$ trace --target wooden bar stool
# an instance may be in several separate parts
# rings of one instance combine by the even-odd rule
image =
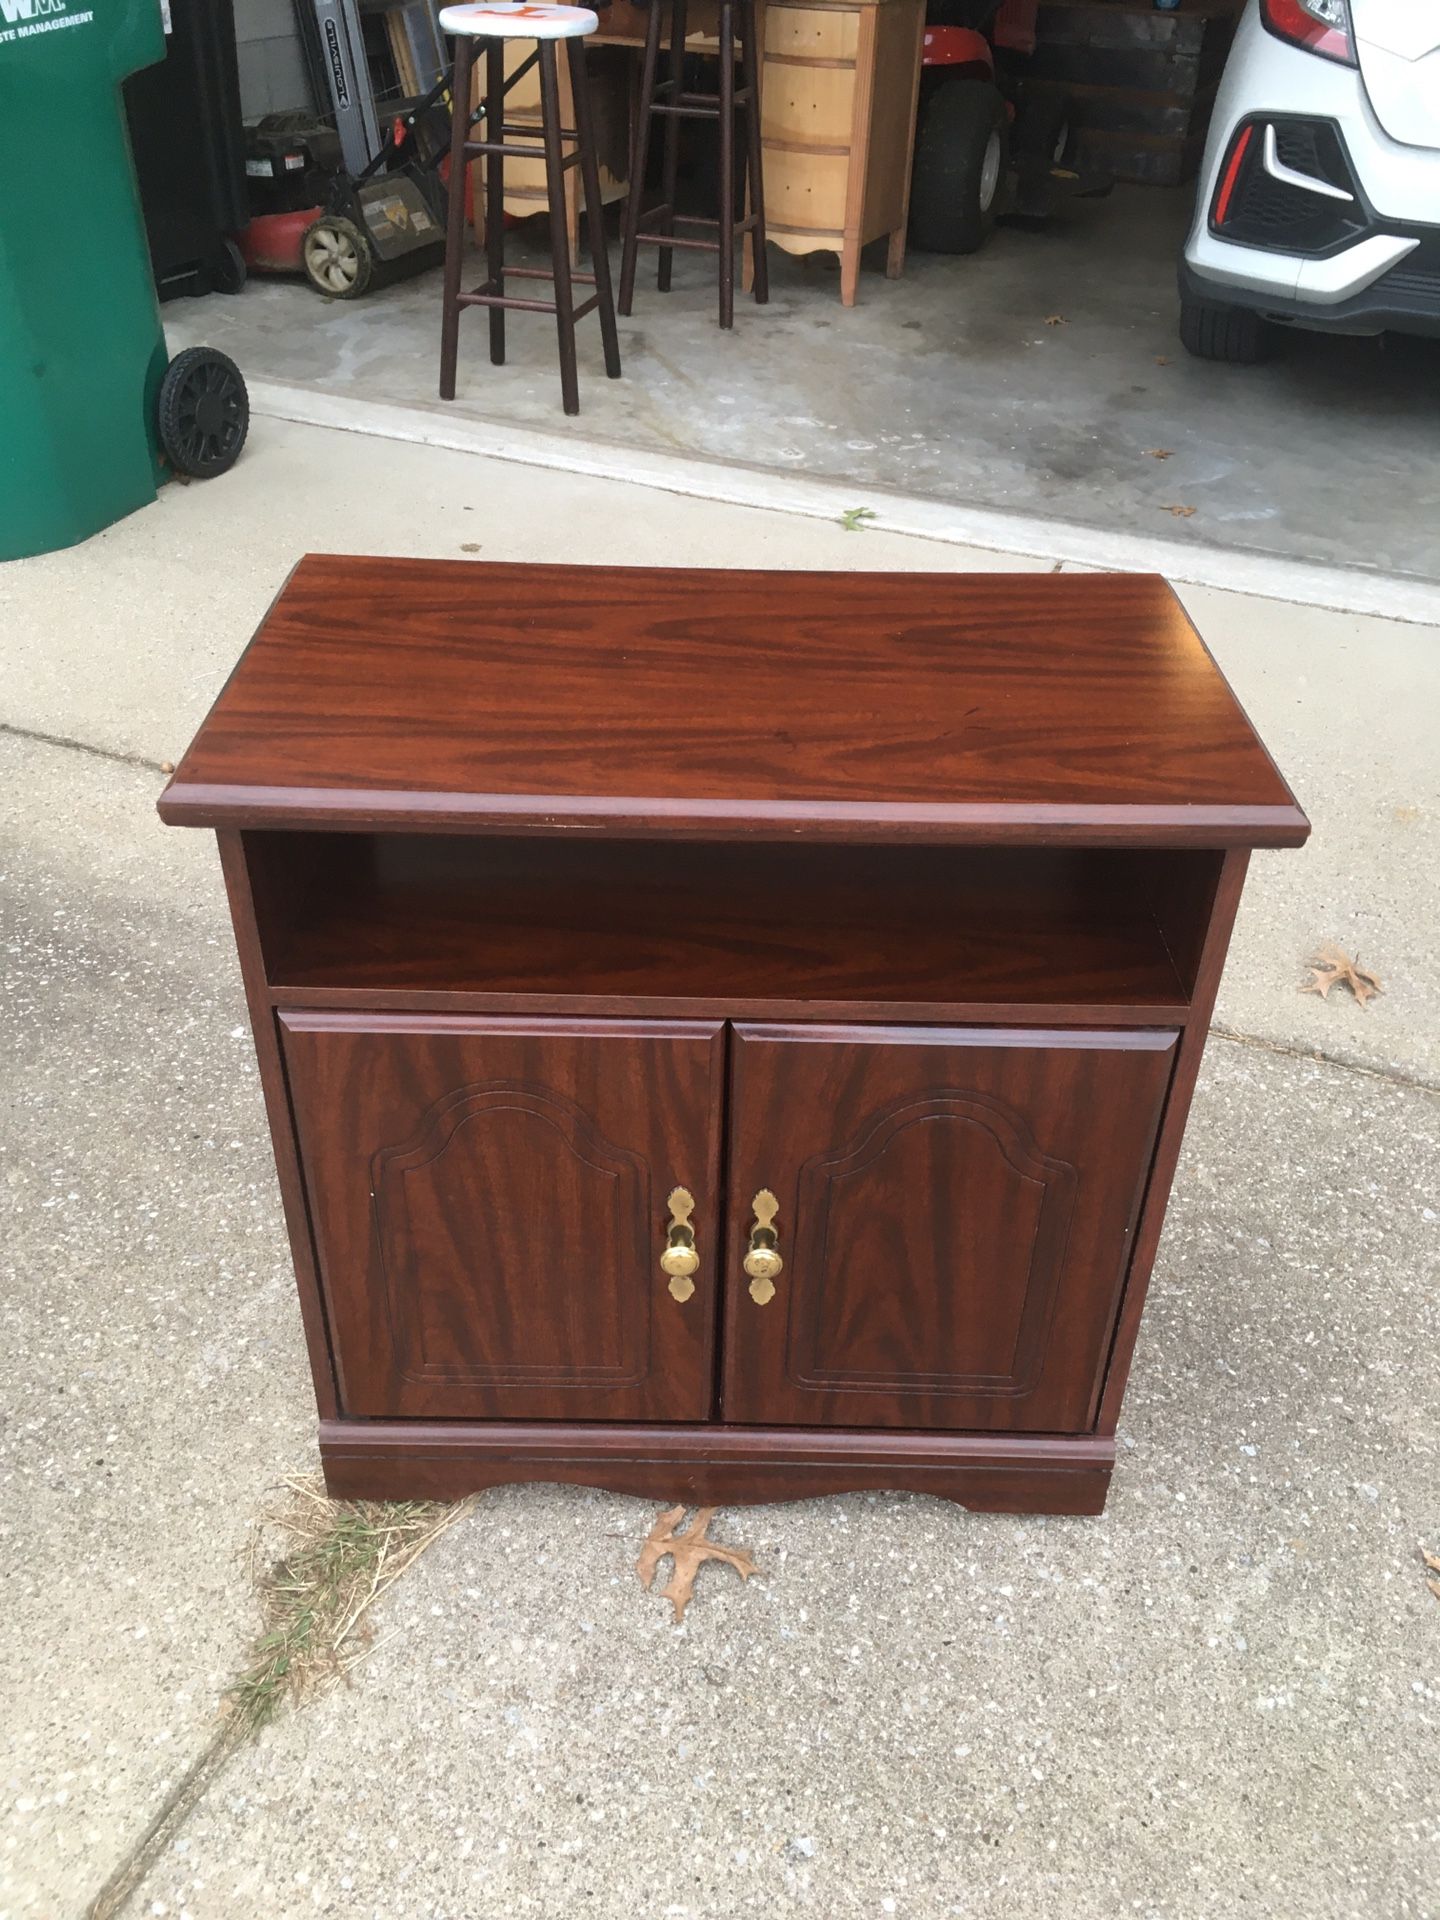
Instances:
[[[552,313],[556,316],[564,412],[579,413],[575,322],[598,309],[607,376],[618,378],[621,367],[582,37],[597,28],[597,15],[586,7],[509,0],[443,7],[439,25],[457,40],[452,85],[452,122],[439,393],[442,399],[454,399],[460,312],[467,305],[488,308],[492,364],[505,363],[505,311]],[[551,232],[552,271],[505,265],[503,161],[507,156],[544,159]],[[484,155],[486,279],[472,291],[462,290],[467,160]],[[564,188],[566,169],[579,165],[594,273],[573,272],[570,261]],[[505,94],[538,60],[541,86],[541,146],[533,145],[533,129],[505,124]],[[476,41],[487,43],[482,139],[470,139],[470,102]],[[556,41],[565,40],[576,124],[571,131],[561,124]],[[548,301],[507,295],[506,279],[552,279],[555,297]],[[536,49],[507,80],[504,69],[506,41],[532,39]],[[574,295],[574,282],[594,287],[594,293],[577,306]]]
[[[656,283],[661,292],[670,290],[673,248],[719,252],[719,326],[733,326],[736,238],[750,232],[753,238],[753,294],[758,305],[768,301],[759,93],[759,67],[754,0],[718,0],[718,90],[714,95],[686,91],[684,81],[687,0],[668,0],[670,32],[668,79],[656,81],[666,0],[650,0],[635,130],[631,149],[630,188],[624,217],[619,311],[628,317],[632,309],[638,245],[656,245],[660,250]],[[716,218],[675,214],[680,123],[684,117],[719,121],[719,202]],[[665,122],[661,203],[641,214],[652,122],[657,116]],[[676,223],[717,229],[714,239],[677,235]],[[748,170],[748,212],[735,218],[736,191],[746,186]],[[737,164],[735,128],[736,109],[744,111],[745,127]],[[736,78],[737,41],[741,65],[739,85]]]

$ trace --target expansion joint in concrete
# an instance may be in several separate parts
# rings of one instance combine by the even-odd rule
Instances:
[[[1214,1024],[1208,1029],[1212,1038],[1291,1058],[1302,1062],[1322,1065],[1410,1090],[1440,1096],[1440,1084],[1398,1069],[1377,1067],[1322,1050],[1275,1040]]]
[[[1213,1038],[1311,1063],[1316,1063],[1414,1090],[1440,1095],[1440,1084],[1391,1068],[1380,1068],[1319,1049],[1308,1048],[1213,1024],[1209,1031]],[[105,748],[72,738],[0,721],[0,734],[86,755],[119,764],[141,768],[163,775],[172,770],[168,765],[141,755]]]
[[[162,762],[140,755],[102,747],[70,737],[53,734],[0,721],[0,735],[81,753],[88,756],[120,764],[142,768],[161,774],[167,773],[170,769]]]
[[[199,1755],[167,1795],[155,1815],[133,1846],[129,1848],[85,1911],[84,1920],[117,1920],[152,1868],[237,1750],[246,1743],[247,1733],[238,1717],[227,1716]]]

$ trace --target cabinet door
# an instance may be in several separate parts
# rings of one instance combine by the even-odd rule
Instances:
[[[458,1017],[284,1012],[279,1018],[343,1410],[349,1415],[696,1421],[711,1414],[723,1029],[719,1023],[517,1021]],[[673,1297],[658,1262],[665,1245],[668,1193],[678,1184],[691,1189],[700,1269],[684,1302]]]
[[[723,1419],[740,1422],[1069,1432],[1091,1425],[1142,1187],[1173,1059],[1174,1034],[760,1027],[738,1027],[733,1047]],[[783,1266],[768,1302],[758,1304],[742,1266],[758,1189],[771,1189],[779,1204],[774,1226]]]

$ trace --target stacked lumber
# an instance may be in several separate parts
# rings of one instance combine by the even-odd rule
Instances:
[[[1186,0],[1178,11],[1160,11],[1147,0],[1045,0],[1038,11],[1038,42],[1026,83],[1036,91],[1066,97],[1078,139],[1076,155],[1080,169],[1107,172],[1117,179],[1178,186],[1197,171],[1216,91],[1241,0]]]

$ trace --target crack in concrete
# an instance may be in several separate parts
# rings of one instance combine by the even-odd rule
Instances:
[[[1440,1084],[1398,1069],[1376,1067],[1332,1053],[1212,1024],[1209,1030],[1210,1037],[1289,1057],[1295,1060],[1322,1064],[1412,1090],[1440,1095]],[[81,753],[118,764],[139,767],[167,776],[173,769],[172,765],[120,750],[103,748],[80,740],[0,721],[0,736],[7,736]],[[1058,570],[1065,563],[1057,561],[1051,571]]]
[[[0,735],[73,751],[119,764],[143,768],[163,775],[172,770],[166,763],[121,750],[105,748],[72,738],[0,721]]]
[[[1317,1049],[1272,1039],[1213,1024],[1209,1029],[1210,1037],[1259,1050],[1281,1055],[1306,1063],[1320,1064],[1410,1090],[1440,1095],[1440,1084],[1398,1069],[1377,1067]]]
[[[84,1920],[115,1920],[142,1885],[158,1859],[233,1756],[247,1742],[247,1731],[237,1715],[229,1715],[166,1797],[145,1831],[123,1856],[85,1911]]]

